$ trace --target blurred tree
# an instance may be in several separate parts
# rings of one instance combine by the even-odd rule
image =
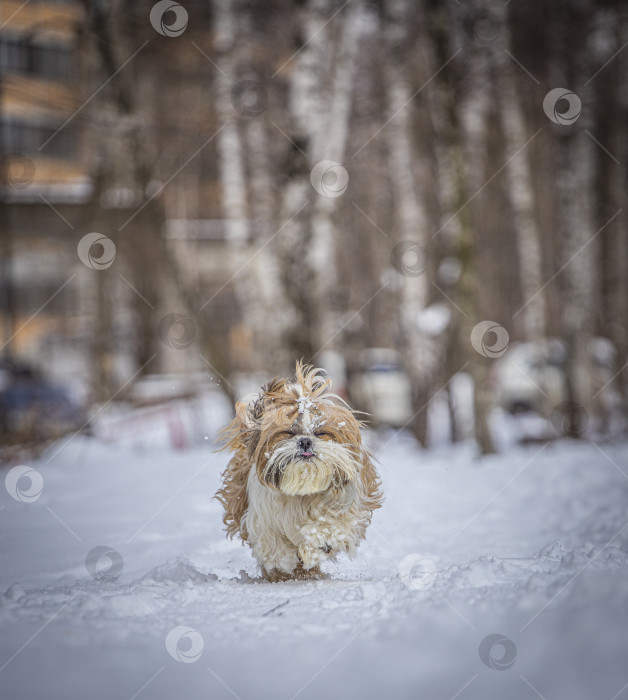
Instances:
[[[463,436],[455,376],[469,372],[474,382],[475,435],[482,453],[494,449],[488,419],[495,402],[495,359],[474,351],[469,338],[476,324],[491,318],[505,325],[512,344],[523,341],[544,349],[551,338],[561,339],[567,355],[564,386],[554,393],[541,382],[538,409],[547,417],[561,398],[594,415],[607,413],[619,391],[628,417],[628,315],[626,209],[628,10],[615,0],[568,0],[502,4],[498,0],[392,1],[274,0],[258,5],[238,0],[185,2],[189,23],[178,37],[161,36],[148,21],[153,2],[81,0],[87,17],[82,32],[87,102],[80,115],[87,128],[94,195],[76,228],[101,227],[113,232],[119,249],[118,268],[97,280],[89,346],[102,399],[117,386],[111,360],[119,346],[119,317],[134,318],[134,365],[153,372],[152,359],[159,350],[162,370],[174,366],[158,339],[159,318],[175,303],[195,322],[200,354],[226,380],[221,383],[233,399],[232,377],[238,372],[286,373],[298,356],[314,362],[322,349],[340,352],[353,373],[363,372],[374,347],[399,350],[414,402],[409,426],[423,445],[430,442],[428,414],[446,387],[452,440]],[[558,86],[575,92],[583,111],[570,125],[557,123],[542,109],[545,95]],[[612,371],[591,356],[601,337],[610,348]],[[330,194],[345,171],[350,179],[340,197]],[[132,200],[125,209],[108,205],[111,194]],[[126,296],[119,294],[118,269],[124,274]],[[410,255],[399,268],[399,243]],[[577,415],[567,433],[581,434]]]
[[[128,257],[132,270],[133,279],[141,296],[154,302],[137,305],[140,329],[137,361],[142,371],[155,355],[159,339],[156,312],[158,301],[165,288],[165,276],[171,281],[189,317],[194,321],[201,347],[220,376],[228,376],[230,372],[229,361],[208,327],[207,319],[200,312],[201,303],[185,279],[166,243],[166,217],[163,199],[160,195],[163,188],[155,183],[159,175],[155,158],[156,144],[150,141],[144,122],[156,114],[143,105],[141,110],[138,104],[139,85],[132,83],[132,73],[123,71],[120,58],[127,30],[136,24],[133,9],[124,3],[103,4],[92,0],[83,0],[87,17],[88,40],[92,40],[91,48],[110,82],[107,98],[110,106],[119,117],[116,121],[118,129],[112,136],[123,144],[124,169],[130,178],[132,190],[141,194],[141,206],[135,211],[142,216],[132,248],[135,254]],[[231,400],[235,400],[232,386],[228,381],[219,384]],[[121,165],[108,162],[107,173],[115,172]],[[156,99],[164,99],[159,92]],[[162,90],[168,85],[162,82]],[[114,180],[110,185],[120,184]]]
[[[419,201],[418,188],[415,176],[417,157],[412,135],[411,119],[412,115],[411,104],[414,98],[408,83],[405,60],[410,44],[408,6],[403,0],[395,0],[385,5],[384,30],[386,59],[384,73],[387,95],[386,116],[390,122],[385,129],[388,147],[388,176],[391,182],[395,204],[394,228],[399,244],[407,246],[407,254],[417,259],[409,265],[400,290],[399,313],[400,335],[405,366],[411,385],[413,415],[410,427],[422,444],[427,445],[427,412],[425,408],[429,400],[429,387],[438,357],[432,340],[419,330],[419,317],[428,304],[427,245],[428,218],[423,203]]]

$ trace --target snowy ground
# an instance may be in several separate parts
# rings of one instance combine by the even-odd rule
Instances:
[[[355,561],[342,560],[330,568],[328,581],[271,584],[260,581],[247,548],[223,538],[219,503],[211,499],[227,457],[201,448],[185,452],[139,452],[78,437],[51,458],[33,464],[43,479],[42,495],[31,502],[19,503],[3,488],[0,497],[0,695],[8,700],[238,698],[242,700],[308,698],[367,698],[605,700],[628,700],[628,444],[559,442],[510,449],[503,455],[476,460],[469,445],[421,451],[408,436],[370,436],[379,461],[386,498]],[[85,563],[88,552],[101,545],[119,552],[124,565],[119,577],[109,581],[90,575]],[[37,476],[17,482],[26,499],[37,490]],[[194,629],[185,636],[172,629],[183,626]]]

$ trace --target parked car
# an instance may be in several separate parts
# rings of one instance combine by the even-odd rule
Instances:
[[[566,346],[562,340],[549,339],[542,342],[528,342],[512,343],[505,354],[495,362],[493,375],[499,405],[510,413],[534,411],[547,416],[559,404],[567,400],[565,381]],[[591,396],[595,396],[599,409],[603,409],[605,403],[610,400],[608,384],[613,376],[614,349],[609,340],[601,338],[593,338],[588,347],[591,372],[590,377],[579,377],[580,382],[587,382],[587,390]]]
[[[89,423],[86,409],[71,397],[70,393],[63,387],[47,380],[30,367],[4,364],[0,369],[0,434],[4,442],[35,442],[54,438],[79,429],[88,429]]]
[[[353,372],[349,381],[349,391],[352,402],[356,407],[368,413],[370,422],[376,425],[382,425],[398,428],[403,427],[412,418],[411,386],[403,368],[400,354],[394,350],[386,348],[372,348],[360,352],[357,370]]]

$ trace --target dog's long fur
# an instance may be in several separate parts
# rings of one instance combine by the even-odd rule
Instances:
[[[292,380],[277,378],[265,385],[255,402],[237,402],[235,419],[223,430],[224,448],[234,453],[224,473],[222,487],[216,495],[225,508],[223,519],[229,536],[239,535],[243,541],[248,542],[267,579],[309,578],[320,574],[319,564],[326,558],[334,559],[338,551],[353,556],[371,520],[373,510],[380,507],[382,499],[378,477],[370,456],[362,444],[360,429],[362,425],[344,401],[330,391],[331,383],[319,369],[298,363]],[[304,452],[300,447],[304,438],[311,440],[311,452]]]

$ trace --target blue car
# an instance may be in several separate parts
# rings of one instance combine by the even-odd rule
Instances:
[[[4,366],[0,368],[0,440],[5,443],[28,442],[36,442],[60,437],[70,432],[81,430],[89,431],[89,421],[85,408],[76,402],[64,388],[48,381],[29,368],[25,367]]]

